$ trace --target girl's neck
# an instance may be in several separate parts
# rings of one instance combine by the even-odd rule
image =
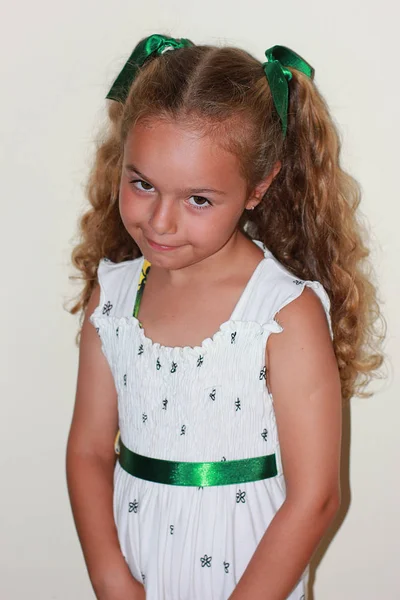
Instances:
[[[242,273],[251,272],[263,257],[263,252],[255,243],[239,232],[234,238],[233,235],[222,248],[207,257],[192,263],[176,269],[169,269],[156,264],[156,262],[151,262],[150,257],[148,259],[151,265],[152,274],[152,278],[157,280],[159,284],[170,288],[183,289],[201,282],[205,280],[212,281],[223,279],[228,279],[238,273]]]

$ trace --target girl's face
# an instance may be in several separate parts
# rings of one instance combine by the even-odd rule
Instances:
[[[218,252],[237,232],[237,225],[244,208],[257,203],[246,196],[246,183],[239,171],[239,164],[237,158],[217,145],[216,141],[206,136],[201,136],[177,123],[155,120],[148,124],[138,123],[130,132],[125,145],[119,195],[120,214],[125,227],[149,261],[163,267],[175,269],[196,263]],[[170,248],[161,249],[150,242]]]

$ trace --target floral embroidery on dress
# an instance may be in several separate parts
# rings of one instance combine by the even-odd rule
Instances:
[[[241,402],[239,398],[237,398],[235,402],[236,411],[235,412],[239,410],[241,410]]]
[[[236,503],[245,503],[246,501],[246,491],[242,491],[240,488],[236,494]]]
[[[102,310],[102,314],[105,315],[109,316],[110,312],[113,307],[113,306],[110,301],[107,301],[104,305]]]
[[[229,569],[230,563],[225,561],[223,563],[225,573],[229,573]]]
[[[267,441],[268,433],[267,429],[265,427],[263,431],[262,430],[261,437],[265,440],[263,441]]]
[[[139,505],[137,499],[134,499],[133,502],[129,502],[129,513],[133,512],[136,513],[138,512],[138,507]]]
[[[260,372],[259,376],[259,380],[263,380],[264,379],[265,381],[266,377],[266,366],[263,366],[263,367]]]
[[[203,558],[202,556],[200,559],[201,563],[201,567],[211,567],[211,565],[212,557],[205,554]]]
[[[203,364],[204,358],[202,355],[199,355],[199,358],[197,360],[197,367],[199,367]]]

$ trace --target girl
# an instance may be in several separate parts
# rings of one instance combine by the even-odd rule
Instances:
[[[108,94],[110,129],[100,144],[87,190],[92,207],[81,219],[81,242],[73,252],[73,263],[81,272],[86,285],[72,312],[84,311],[76,401],[67,450],[67,476],[73,512],[91,581],[99,600],[243,600],[305,600],[309,561],[340,505],[339,474],[342,400],[360,394],[382,361],[376,324],[379,314],[374,287],[361,268],[368,253],[355,215],[359,200],[357,184],[339,166],[339,139],[325,103],[313,83],[314,69],[299,56],[281,45],[267,50],[265,64],[236,47],[195,46],[190,40],[153,35],[139,42]]]

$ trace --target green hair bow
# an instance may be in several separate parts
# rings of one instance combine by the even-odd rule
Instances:
[[[293,51],[284,46],[276,45],[265,51],[267,62],[263,63],[263,68],[269,83],[275,107],[282,123],[283,136],[286,137],[287,127],[287,118],[289,95],[289,88],[288,83],[292,78],[292,74],[290,70],[284,67],[290,67],[300,71],[313,80],[315,71],[306,61]]]
[[[157,34],[154,34],[145,38],[137,44],[125,65],[114,82],[106,97],[108,99],[125,102],[131,85],[136,76],[139,67],[151,56],[159,55],[168,50],[186,47],[194,45],[189,39],[176,39]]]
[[[291,67],[302,72],[312,79],[314,75],[314,69],[303,59],[293,51],[286,47],[277,45],[265,51],[267,61],[262,65],[270,87],[275,107],[281,120],[284,138],[287,131],[287,116],[289,93],[288,83],[293,75],[287,67]],[[159,55],[166,51],[180,48],[194,46],[193,42],[186,38],[177,39],[158,34],[153,34],[140,41],[135,48],[107,94],[106,98],[122,102],[126,100],[131,85],[136,76],[138,70],[149,57]]]

